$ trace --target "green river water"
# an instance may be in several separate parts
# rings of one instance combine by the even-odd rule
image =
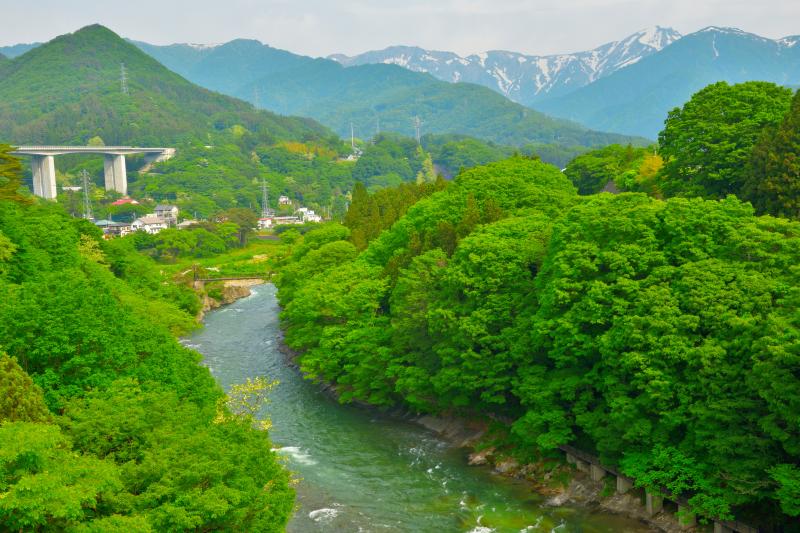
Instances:
[[[365,409],[340,405],[286,364],[285,357],[279,350],[280,334],[274,285],[254,286],[253,295],[206,316],[205,327],[184,342],[204,355],[204,363],[223,386],[244,381],[247,377],[264,376],[279,380],[265,413],[272,420],[271,439],[300,481],[297,487],[298,508],[288,528],[290,532],[541,532],[645,532],[648,528],[624,518],[573,507],[543,507],[543,499],[523,484],[494,475],[489,469],[468,467],[463,450],[455,449],[429,431],[414,424]]]

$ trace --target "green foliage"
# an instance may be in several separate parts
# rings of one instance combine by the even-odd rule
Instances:
[[[136,251],[137,238],[103,241],[98,229],[88,221],[73,219],[51,202],[19,203],[0,200],[0,345],[11,357],[1,357],[2,419],[50,421],[41,396],[52,411],[62,413],[55,424],[4,421],[0,428],[0,529],[102,531],[222,530],[283,531],[293,509],[294,495],[287,473],[275,455],[266,432],[255,429],[250,420],[235,416],[219,418],[218,404],[223,395],[206,368],[199,366],[199,355],[181,346],[173,336],[192,327],[199,300],[190,289],[172,284],[151,260]]]
[[[635,148],[630,145],[626,147],[619,145],[609,145],[609,146],[578,156],[566,166],[565,173],[577,188],[579,193],[584,195],[600,193],[609,183],[613,185],[620,190],[632,188],[626,186],[625,179],[626,174],[630,172],[635,176],[649,150],[648,148]]]
[[[751,206],[731,197],[721,201],[675,198],[665,201],[630,193],[578,197],[565,175],[547,164],[518,157],[463,172],[446,188],[418,201],[355,257],[342,236],[315,249],[330,255],[318,274],[302,277],[295,270],[312,252],[292,254],[280,268],[292,274],[278,280],[287,344],[302,352],[301,365],[313,378],[333,384],[343,401],[358,400],[384,406],[401,404],[417,411],[492,415],[512,420],[513,438],[523,446],[545,451],[567,442],[594,453],[606,464],[615,465],[643,486],[658,487],[689,499],[693,510],[707,517],[749,516],[770,528],[785,523],[796,513],[797,475],[791,467],[800,459],[799,384],[795,371],[800,360],[800,269],[800,225],[786,220],[756,217]],[[637,175],[652,175],[653,164],[644,159]],[[359,204],[370,198],[362,190]]]
[[[659,135],[659,152],[666,162],[659,179],[661,190],[668,196],[699,196],[709,198],[723,198],[729,194],[739,194],[747,176],[749,159],[754,146],[765,127],[778,125],[789,108],[791,97],[790,89],[765,82],[749,82],[733,85],[721,82],[709,86],[696,93],[685,105],[670,112],[663,131]]]
[[[91,456],[82,456],[73,452],[68,438],[56,426],[26,422],[7,422],[0,425],[0,490],[4,496],[0,500],[0,524],[7,530],[31,530],[62,531],[104,515],[113,513],[121,503],[118,498],[121,486],[118,468]]]
[[[796,219],[800,218],[800,90],[794,96],[789,112],[777,128],[765,127],[759,141],[753,149],[749,171],[743,189],[743,197],[751,201],[759,212]]]
[[[42,390],[34,384],[30,377],[18,364],[15,359],[11,358],[4,354],[0,354],[0,423],[7,421],[14,422],[18,421],[45,422],[50,420],[50,414],[44,402]]]

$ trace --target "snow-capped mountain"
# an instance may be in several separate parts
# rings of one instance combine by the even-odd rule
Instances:
[[[792,36],[774,40],[733,28],[711,26],[685,36],[672,45],[626,68],[621,69],[571,93],[538,102],[535,108],[552,115],[577,121],[593,129],[646,136],[655,139],[661,129],[669,110],[688,101],[695,92],[712,83],[723,81],[732,84],[755,80],[770,82],[791,87],[800,86],[800,36]]]
[[[563,95],[589,84],[622,68],[631,65],[669,45],[682,37],[676,30],[656,26],[633,34],[622,40],[608,43],[589,51],[568,54],[537,56],[505,51],[492,51],[463,57],[451,52],[433,51],[415,47],[396,46],[378,51],[372,51],[350,57],[339,54],[328,57],[346,66],[380,63],[395,64],[414,71],[426,72],[447,82],[469,82],[484,85],[516,101],[527,105],[545,98]]]

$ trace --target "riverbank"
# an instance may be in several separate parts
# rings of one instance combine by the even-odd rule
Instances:
[[[202,306],[197,317],[198,322],[202,322],[208,312],[233,303],[240,299],[248,297],[252,294],[251,287],[264,284],[266,279],[254,278],[249,279],[235,280],[230,280],[215,282],[201,287],[197,285],[194,288],[201,300]],[[222,284],[217,288],[212,284]]]

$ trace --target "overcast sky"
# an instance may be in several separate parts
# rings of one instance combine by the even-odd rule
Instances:
[[[397,44],[415,45],[465,54],[501,48],[536,55],[586,50],[654,25],[670,26],[685,34],[710,25],[736,27],[771,38],[800,34],[800,0],[390,0],[36,0],[24,1],[0,0],[3,23],[0,45],[44,41],[92,23],[102,23],[123,36],[156,44],[167,44],[176,42],[217,43],[240,37],[254,38],[273,46],[308,55],[323,56],[337,52],[352,54]]]

